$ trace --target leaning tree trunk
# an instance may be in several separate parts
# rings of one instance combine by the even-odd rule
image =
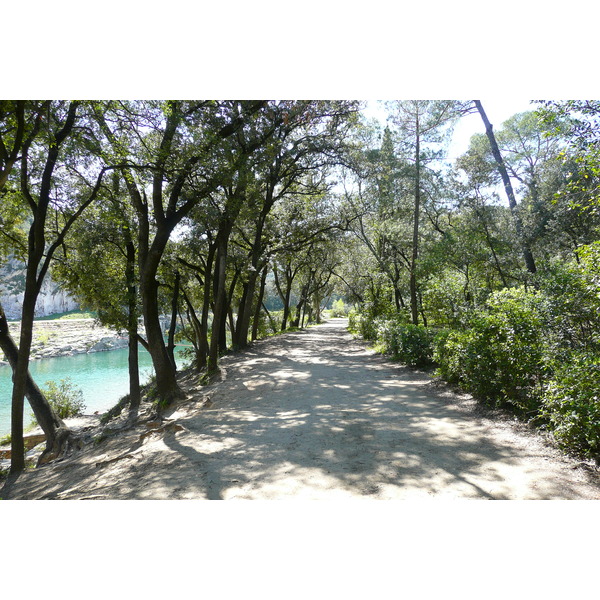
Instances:
[[[79,447],[79,439],[56,414],[31,376],[28,368],[24,368],[25,374],[23,389],[23,396],[27,398],[37,421],[46,436],[46,448],[38,460],[38,465],[50,461],[75,446]],[[8,329],[8,323],[3,309],[0,304],[0,347],[5,355],[13,372],[13,376],[20,371],[19,367],[19,350]],[[18,436],[15,444],[15,419],[11,417],[11,472],[13,473],[23,470],[25,463],[25,452],[23,436],[23,415],[24,405],[22,401],[16,422],[20,425],[20,437]]]
[[[514,219],[516,232],[520,243],[524,260],[528,271],[534,275],[536,272],[536,267],[533,255],[525,239],[522,222],[518,213],[518,208],[510,179],[503,160],[494,134],[492,125],[489,121],[479,99],[474,102],[484,123],[486,130],[486,134],[488,138],[496,164],[500,173],[508,200],[510,209]]]
[[[25,394],[30,403],[37,421],[41,424],[51,422],[55,427],[44,429],[48,441],[52,443],[58,429],[65,428],[63,421],[57,416],[47,402],[43,394],[27,370]],[[0,304],[0,348],[6,357],[11,368],[15,372],[18,360],[18,348],[11,335],[8,327],[8,323],[2,307]]]

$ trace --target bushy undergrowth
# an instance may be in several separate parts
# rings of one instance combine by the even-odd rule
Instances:
[[[334,301],[330,310],[331,317],[337,318],[338,317],[344,317],[348,316],[349,309],[342,299],[337,299],[339,300]]]
[[[497,406],[512,405],[518,412],[529,413],[539,408],[545,366],[543,360],[544,352],[540,316],[536,303],[537,295],[522,289],[507,289],[492,295],[488,301],[486,309],[478,312],[473,316],[470,328],[463,332],[455,331],[439,341],[435,349],[434,357],[439,366],[438,374],[451,383],[455,383],[485,402]]]
[[[378,339],[381,344],[381,350],[396,359],[412,367],[425,367],[432,364],[433,352],[433,343],[435,332],[424,327],[390,320],[381,322],[378,329]]]
[[[52,381],[47,382],[43,391],[46,398],[58,417],[62,419],[80,416],[84,414],[86,406],[83,399],[83,394],[81,390],[75,387],[70,378],[61,379],[59,383]],[[36,416],[32,415],[33,423]]]
[[[563,449],[600,460],[600,304],[600,245],[583,254],[582,265],[561,266],[539,276],[539,290],[520,288],[503,289],[490,295],[484,305],[472,310],[465,328],[434,330],[408,324],[404,316],[372,315],[368,309],[362,312],[350,311],[348,329],[373,343],[378,350],[389,354],[410,366],[436,365],[438,375],[447,382],[455,384],[486,404],[509,409],[521,417],[549,429]]]
[[[350,310],[348,317],[349,321],[348,328],[351,332],[360,336],[368,341],[375,341],[377,337],[379,319],[374,318],[365,313],[354,310]]]
[[[376,347],[379,352],[389,354],[394,358],[410,366],[417,367],[424,367],[432,364],[433,352],[433,344],[436,333],[431,329],[406,323],[403,316],[392,318],[384,316],[373,317],[352,310],[349,314],[349,330],[369,341],[376,342]]]
[[[547,382],[545,386],[542,415],[548,419],[550,429],[561,446],[587,456],[600,456],[600,362],[597,355],[577,352],[571,355],[568,362],[562,362],[557,366],[553,375]]]

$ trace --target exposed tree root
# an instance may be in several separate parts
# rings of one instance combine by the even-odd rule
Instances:
[[[61,427],[56,430],[54,439],[48,439],[46,448],[39,458],[37,463],[37,467],[61,457],[69,456],[74,450],[78,450],[82,448],[84,444],[83,439],[67,427]]]

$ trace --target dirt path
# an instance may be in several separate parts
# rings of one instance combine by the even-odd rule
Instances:
[[[64,461],[23,475],[0,493],[3,498],[311,499],[367,498],[372,499],[472,498],[491,499],[600,499],[598,472],[592,472],[547,446],[542,438],[508,422],[499,422],[476,415],[471,400],[438,389],[426,375],[408,370],[370,352],[362,342],[354,340],[345,329],[345,320],[333,320],[324,325],[258,342],[247,351],[224,358],[225,381],[196,391],[196,400],[204,393],[210,394],[212,405],[201,409],[198,400],[180,406],[171,416],[170,426],[154,433],[142,424]]]

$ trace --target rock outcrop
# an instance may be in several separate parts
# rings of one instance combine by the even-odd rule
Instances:
[[[19,319],[21,315],[24,287],[24,269],[23,264],[11,258],[0,270],[0,300],[6,315],[10,319]],[[78,302],[48,277],[46,277],[41,289],[36,306],[36,316],[40,317],[67,312],[79,308]]]

